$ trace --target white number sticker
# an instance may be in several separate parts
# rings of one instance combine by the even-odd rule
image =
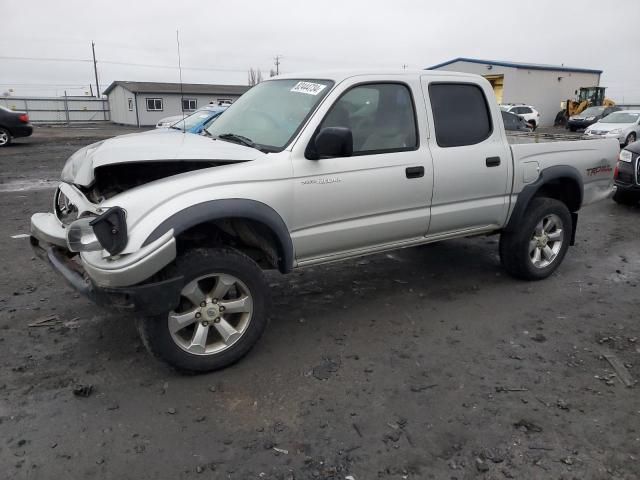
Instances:
[[[293,92],[302,93],[313,95],[317,95],[327,87],[323,84],[314,83],[310,82],[300,81],[289,91]]]

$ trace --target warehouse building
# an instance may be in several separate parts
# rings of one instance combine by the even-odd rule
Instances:
[[[179,115],[184,111],[188,114],[207,104],[228,104],[234,101],[250,88],[249,86],[237,85],[189,84],[168,83],[121,81],[115,81],[103,92],[108,98],[111,121],[118,124],[144,126],[153,126],[161,119],[168,116]]]
[[[522,103],[531,105],[539,111],[541,116],[540,126],[546,126],[553,125],[555,117],[561,109],[561,103],[575,97],[575,92],[581,87],[599,86],[602,70],[538,64],[533,64],[465,58],[457,58],[428,68],[428,70],[443,70],[470,73],[482,75],[492,84],[498,103]]]

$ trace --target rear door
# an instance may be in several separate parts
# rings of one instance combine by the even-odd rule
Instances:
[[[429,107],[429,122],[435,131],[428,140],[433,159],[434,181],[429,236],[465,231],[490,230],[501,227],[506,220],[508,208],[508,196],[512,171],[512,157],[505,135],[500,114],[488,82],[476,83],[463,77],[436,77],[424,76],[422,80],[423,88]]]
[[[292,152],[294,179],[294,198],[292,226],[292,237],[298,262],[302,264],[328,257],[350,256],[360,251],[423,238],[428,227],[432,182],[432,163],[426,139],[426,113],[422,105],[420,86],[418,78],[394,81],[373,76],[362,76],[345,80],[339,90],[330,94],[296,143]],[[354,141],[353,155],[311,160],[306,157],[305,149],[323,127],[345,127],[352,131]]]

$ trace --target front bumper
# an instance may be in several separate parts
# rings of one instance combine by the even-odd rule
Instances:
[[[570,127],[577,129],[585,129],[596,122],[595,121],[579,120],[570,120],[567,122],[567,126]]]
[[[176,244],[172,229],[161,237],[133,253],[124,255],[108,256],[101,251],[89,251],[81,253],[82,267],[84,271],[96,285],[103,287],[124,287],[138,284],[145,281],[166,266],[176,258]],[[68,252],[65,228],[52,213],[35,213],[31,219],[31,233],[34,238],[42,242],[58,247],[63,251]]]
[[[62,276],[67,283],[80,293],[99,305],[119,310],[141,313],[143,315],[156,315],[163,314],[176,308],[179,302],[181,289],[185,280],[181,276],[157,282],[151,282],[119,288],[100,287],[91,280],[77,260],[77,255],[70,256],[68,251],[56,245],[41,242],[38,238],[31,236],[30,241],[35,254],[39,257],[48,261],[56,272]]]

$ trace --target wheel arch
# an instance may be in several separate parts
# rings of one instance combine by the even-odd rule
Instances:
[[[293,244],[287,227],[281,216],[272,208],[261,202],[245,199],[222,199],[208,201],[190,206],[173,214],[156,227],[143,243],[143,247],[159,238],[168,231],[173,229],[176,239],[189,232],[215,224],[221,232],[232,232],[242,238],[253,247],[263,250],[267,254],[269,249],[267,244],[273,243],[275,254],[274,262],[281,273],[288,273],[293,269],[294,257]]]
[[[525,214],[528,207],[532,199],[536,197],[543,197],[553,198],[564,203],[572,214],[574,233],[575,231],[577,212],[580,208],[582,204],[584,192],[584,187],[582,179],[577,169],[571,166],[563,165],[559,165],[546,168],[540,174],[539,178],[534,182],[525,186],[519,194],[510,218],[505,229],[507,231],[512,231],[516,229],[520,221]]]

